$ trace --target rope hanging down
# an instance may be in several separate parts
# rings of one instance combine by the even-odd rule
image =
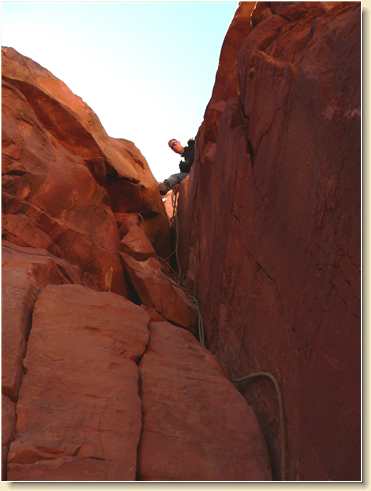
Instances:
[[[285,482],[286,478],[286,453],[287,443],[285,423],[284,416],[284,410],[282,393],[277,380],[272,373],[268,372],[261,371],[257,372],[254,372],[244,376],[237,378],[231,380],[236,386],[243,384],[248,383],[258,378],[267,378],[272,382],[276,392],[279,409],[280,445],[280,480]]]
[[[183,278],[182,280],[182,275],[181,264],[179,258],[179,252],[178,248],[179,240],[179,235],[178,216],[177,212],[179,197],[179,191],[177,186],[172,192],[172,204],[173,210],[172,223],[175,228],[176,237],[175,240],[175,251],[176,261],[178,272],[178,276],[180,284],[182,284]]]
[[[178,281],[184,292],[190,297],[196,308],[198,315],[198,333],[199,341],[202,346],[206,347],[205,340],[205,336],[202,316],[198,300],[195,295],[190,295],[182,285],[183,283],[181,264],[179,256],[179,251],[178,247],[179,241],[179,230],[178,217],[177,210],[178,212],[179,191],[177,186],[172,192],[172,197],[171,195],[173,212],[171,222],[175,229],[176,236],[175,243],[175,251],[170,255],[172,256],[175,252],[177,268],[178,272]]]
[[[286,452],[287,444],[283,399],[281,390],[277,380],[272,373],[263,371],[258,371],[230,380],[237,386],[239,386],[260,378],[266,378],[270,380],[274,386],[277,398],[279,410],[280,444],[280,481],[286,481]],[[176,237],[175,249],[169,257],[169,258],[175,253],[178,272],[178,281],[180,286],[183,290],[192,300],[198,312],[198,334],[200,344],[207,349],[203,321],[198,299],[194,295],[190,295],[182,285],[183,282],[178,248],[179,240],[179,233],[177,209],[178,207],[179,193],[177,187],[172,193],[172,203],[173,213],[171,221],[171,224],[175,227]]]

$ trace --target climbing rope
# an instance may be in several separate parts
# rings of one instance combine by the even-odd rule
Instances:
[[[286,478],[286,451],[287,445],[286,430],[284,416],[284,409],[282,393],[279,385],[277,380],[272,373],[263,371],[254,372],[244,376],[237,378],[231,380],[236,386],[243,384],[248,383],[258,378],[267,378],[272,382],[276,392],[279,409],[279,413],[280,453],[280,480],[285,482]]]
[[[270,380],[274,386],[277,398],[279,410],[280,456],[280,481],[286,481],[286,452],[287,444],[283,399],[280,387],[277,380],[272,373],[263,371],[258,372],[254,372],[241,377],[232,379],[232,383],[238,386],[248,383],[256,379],[262,378],[266,378]],[[200,344],[206,348],[205,334],[202,315],[197,297],[189,294],[184,287],[182,278],[181,265],[179,258],[178,244],[179,242],[179,233],[177,209],[178,207],[179,193],[177,188],[172,194],[172,201],[173,213],[171,221],[172,225],[175,226],[176,235],[176,239],[175,249],[169,257],[170,257],[175,253],[178,272],[178,282],[180,287],[191,299],[198,313],[198,335]]]
[[[177,215],[178,195],[178,191],[175,187],[175,191],[173,190],[172,189],[171,200],[173,212],[172,216],[170,219],[170,224],[176,228],[176,233],[178,236],[177,222]],[[168,256],[163,259],[163,261],[169,261],[172,256],[177,253],[177,251],[178,237],[176,237],[176,243],[175,248]],[[178,266],[179,261],[176,257],[177,265]]]
[[[176,218],[178,202],[179,192],[176,186],[172,191],[171,198],[171,200],[173,212],[171,220],[171,224],[173,224]]]
[[[198,315],[198,335],[199,341],[202,346],[206,348],[205,335],[204,329],[203,320],[198,300],[194,295],[190,295],[191,299],[196,308]]]
[[[182,284],[183,282],[181,264],[179,258],[179,248],[178,250],[179,242],[179,236],[178,215],[177,213],[179,197],[179,191],[177,186],[172,192],[172,203],[173,211],[172,224],[174,225],[175,229],[176,236],[175,241],[175,253],[176,261],[178,272],[179,283]]]
[[[178,272],[178,281],[180,286],[183,290],[191,299],[197,311],[198,315],[198,319],[197,324],[199,341],[202,346],[206,347],[205,340],[205,335],[202,316],[200,308],[198,299],[194,294],[192,295],[184,288],[183,283],[181,264],[179,256],[179,251],[178,247],[179,241],[179,233],[178,214],[177,214],[179,198],[179,191],[177,187],[172,192],[172,199],[173,215],[171,221],[175,228],[176,235],[175,244],[175,251],[171,255],[171,256],[175,253]]]

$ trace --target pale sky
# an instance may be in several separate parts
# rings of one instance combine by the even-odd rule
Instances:
[[[10,46],[42,65],[63,81],[93,109],[110,135],[132,140],[145,156],[156,178],[160,181],[173,173],[179,172],[178,165],[180,158],[168,148],[167,141],[171,138],[177,138],[183,143],[196,134],[212,91],[222,43],[231,20],[238,5],[237,1],[170,1],[130,2],[108,1],[101,2],[81,1],[11,1],[1,2],[1,34],[3,46]]]

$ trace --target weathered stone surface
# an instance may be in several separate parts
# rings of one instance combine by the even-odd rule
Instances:
[[[244,390],[262,428],[262,433],[250,407],[224,375],[216,360],[181,326],[196,332],[197,310],[154,254],[170,255],[168,220],[155,182],[142,155],[131,141],[109,138],[92,110],[49,72],[7,47],[3,52],[3,236],[8,239],[3,252],[3,463],[9,462],[8,480],[232,480],[271,479],[264,433],[276,478],[281,457],[278,410],[272,385],[259,379]],[[200,302],[208,345],[230,376],[258,370],[271,371],[280,384],[285,405],[288,440],[286,478],[293,480],[356,480],[360,478],[360,253],[360,4],[321,2],[241,2],[224,42],[214,89],[197,137],[195,162],[189,177],[183,181],[179,208],[181,269]],[[63,283],[81,283],[95,289],[114,291],[146,305],[139,307],[117,295]]]
[[[2,386],[3,393],[16,402],[22,375],[22,360],[24,356],[26,347],[26,341],[31,325],[31,319],[34,303],[41,287],[49,283],[59,284],[74,281],[79,282],[79,274],[77,269],[69,265],[64,261],[49,254],[44,250],[18,247],[3,240],[2,261],[3,265],[2,272]]]
[[[65,283],[74,283],[79,284],[82,282],[81,278],[82,274],[78,267],[69,263],[63,259],[50,254],[47,250],[39,248],[22,247],[3,239],[2,244],[2,262],[4,268],[15,269],[19,266],[21,268],[28,268],[32,273],[38,286],[43,287],[50,283],[54,284]]]
[[[250,20],[252,27],[256,27],[256,25],[267,18],[271,15],[272,15],[272,11],[269,5],[269,2],[257,2],[255,7],[251,15],[251,19]]]
[[[133,143],[126,140],[109,138],[96,116],[87,105],[49,72],[36,63],[10,48],[2,48],[3,91],[2,126],[4,212],[5,210],[3,233],[6,238],[19,245],[45,248],[75,264],[80,265],[84,271],[84,283],[93,288],[127,294],[120,259],[118,254],[119,244],[117,225],[113,211],[139,211],[150,224],[148,231],[149,237],[158,252],[166,256],[169,250],[168,221],[158,191],[157,184],[150,171],[147,163]],[[107,277],[111,278],[111,284],[107,284]]]
[[[59,284],[80,281],[80,274],[77,267],[72,266],[62,259],[53,256],[45,250],[17,246],[4,240],[2,246],[2,391],[3,395],[2,414],[2,456],[3,476],[6,476],[6,462],[9,444],[14,432],[15,414],[15,407],[23,374],[23,359],[25,355],[27,338],[31,327],[31,321],[34,303],[41,288],[48,284]]]
[[[119,230],[122,237],[120,241],[120,250],[130,255],[139,260],[143,260],[156,255],[156,253],[144,230],[142,219],[137,215],[133,216],[132,214],[120,214],[120,228]]]
[[[126,290],[122,280],[122,269],[118,254],[118,239],[116,222],[112,212],[104,202],[106,194],[103,188],[96,183],[80,156],[68,151],[60,140],[55,139],[40,122],[32,106],[23,93],[12,85],[5,82],[3,86],[3,193],[3,209],[5,213],[3,232],[4,237],[19,245],[46,248],[51,252],[65,258],[69,261],[82,267],[84,271],[84,282],[99,289],[107,289],[105,278],[111,269],[114,280],[113,289],[125,295]]]
[[[11,48],[2,48],[2,55],[3,60],[2,71],[4,79],[22,92],[34,109],[40,122],[69,150],[84,157],[94,169],[103,167],[104,163],[115,170],[120,177],[134,184],[140,184],[138,188],[144,195],[147,190],[153,190],[156,183],[144,158],[132,142],[124,139],[115,139],[108,136],[96,115],[86,103],[79,97],[72,93],[66,85],[55,77],[47,70],[27,57],[21,55]],[[105,172],[101,171],[97,173],[101,175]],[[158,195],[157,203],[161,202]],[[109,167],[105,173],[110,173]]]
[[[282,17],[286,20],[292,21],[299,20],[307,15],[315,15],[317,16],[325,13],[326,9],[322,2],[304,2],[278,2],[269,2],[269,6],[273,13],[278,15]]]
[[[119,235],[120,239],[129,231],[131,227],[140,225],[142,221],[142,217],[137,213],[132,213],[116,212],[115,214],[115,218],[117,222],[119,231]]]
[[[150,318],[150,321],[166,321],[166,319],[161,316],[153,307],[145,306],[147,305],[142,305],[142,307],[148,314]]]
[[[3,448],[9,445],[13,435],[15,418],[15,406],[14,402],[10,400],[7,396],[2,395],[2,444]]]
[[[163,201],[167,215],[169,220],[172,220],[174,215],[173,198],[173,191],[169,191],[163,198]]]
[[[162,316],[166,319],[178,325],[189,329],[195,332],[197,321],[197,313],[191,301],[177,283],[162,271],[161,263],[154,256],[140,262],[127,254],[122,253],[124,263],[133,285],[143,304],[147,306],[152,307]]]
[[[2,480],[6,480],[7,466],[7,457],[9,445],[13,436],[15,425],[15,406],[14,402],[10,400],[7,396],[2,395],[2,404],[1,408],[2,422]]]
[[[180,255],[189,286],[196,289],[202,311],[208,344],[228,372],[236,376],[258,370],[270,371],[275,375],[282,389],[286,412],[288,440],[288,459],[287,478],[295,480],[360,480],[360,124],[360,4],[353,2],[305,6],[271,2],[272,12],[255,25],[241,24],[241,32],[232,31],[239,14],[231,26],[231,34],[235,36],[229,52],[227,35],[215,84],[222,87],[224,55],[228,58],[227,66],[236,66],[238,86],[230,85],[227,75],[226,86],[232,87],[217,99],[214,92],[208,107],[218,106],[216,113],[207,112],[196,140],[197,150],[189,181],[182,184],[180,206],[181,235]],[[274,465],[274,473],[278,478],[279,448],[278,416],[274,393],[268,383],[257,382],[247,389],[268,441]]]
[[[150,323],[151,336],[149,345],[140,365],[141,374],[144,422],[139,457],[139,475],[141,480],[217,481],[222,480],[269,480],[271,476],[265,444],[253,412],[241,395],[224,376],[220,367],[212,355],[199,344],[190,333],[167,322]]]
[[[3,268],[2,300],[3,304],[2,345],[3,356],[2,365],[2,391],[15,401],[17,397],[22,375],[22,360],[25,352],[27,335],[31,326],[31,318],[33,306],[37,295],[37,287],[29,277],[26,268],[11,270],[11,275],[8,268]]]
[[[138,369],[136,363],[142,355],[147,344],[149,335],[147,327],[149,316],[139,307],[116,294],[97,292],[78,285],[47,286],[40,295],[34,309],[33,322],[24,363],[26,369],[17,406],[16,436],[9,450],[8,480],[134,480],[136,473],[136,457],[141,425],[141,404],[138,395]]]
[[[218,124],[218,120],[224,109],[225,104],[230,97],[234,97],[238,89],[238,77],[236,60],[236,56],[240,48],[242,39],[246,38],[251,30],[250,19],[252,13],[255,6],[256,2],[240,2],[237,10],[226,35],[222,46],[217,73],[211,99],[205,111],[205,119],[207,122],[199,133],[197,139],[198,155],[200,159],[206,157],[208,152],[206,148],[203,148],[203,143],[211,144],[216,141]],[[205,141],[201,142],[199,137],[204,133]]]

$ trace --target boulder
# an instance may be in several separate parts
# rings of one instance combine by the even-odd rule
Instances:
[[[139,297],[143,304],[149,307],[153,307],[162,317],[178,325],[195,332],[197,321],[197,312],[192,302],[183,289],[171,278],[163,272],[161,264],[157,258],[151,257],[145,260],[139,261],[125,253],[121,253],[125,267],[130,277],[132,283]]]
[[[269,460],[265,443],[254,413],[244,399],[235,388],[225,377],[219,365],[211,354],[198,343],[190,333],[167,322],[151,322],[150,327],[151,334],[149,346],[140,363],[142,383],[143,415],[143,428],[139,456],[139,476],[141,480],[190,481],[235,481],[266,480],[271,479]]]
[[[125,214],[116,214],[119,220],[120,225],[120,229],[119,229],[121,237],[120,244],[120,250],[132,256],[138,260],[143,260],[156,255],[156,253],[144,229],[142,218],[135,214]]]
[[[77,268],[41,249],[26,248],[18,247],[3,240],[2,262],[3,266],[2,271],[2,350],[3,354],[2,371],[2,391],[12,400],[16,402],[23,372],[22,361],[25,354],[27,338],[31,327],[31,321],[34,303],[42,287],[49,283],[54,284],[60,284],[73,282],[79,282],[80,274]]]
[[[136,475],[136,457],[141,428],[141,404],[138,394],[138,370],[137,363],[145,350],[149,336],[147,325],[150,318],[144,310],[114,293],[96,292],[80,285],[46,286],[39,297],[34,308],[32,327],[24,363],[26,372],[22,385],[17,406],[16,434],[9,451],[8,460],[8,479],[45,481],[66,480],[134,480]]]
[[[3,240],[2,250],[2,366],[2,456],[3,479],[6,479],[6,464],[8,448],[14,434],[15,416],[16,403],[24,371],[23,360],[25,355],[28,336],[31,328],[32,314],[35,301],[41,289],[48,284],[61,284],[80,281],[80,273],[78,269],[65,261],[52,255],[45,250],[17,246]]]

